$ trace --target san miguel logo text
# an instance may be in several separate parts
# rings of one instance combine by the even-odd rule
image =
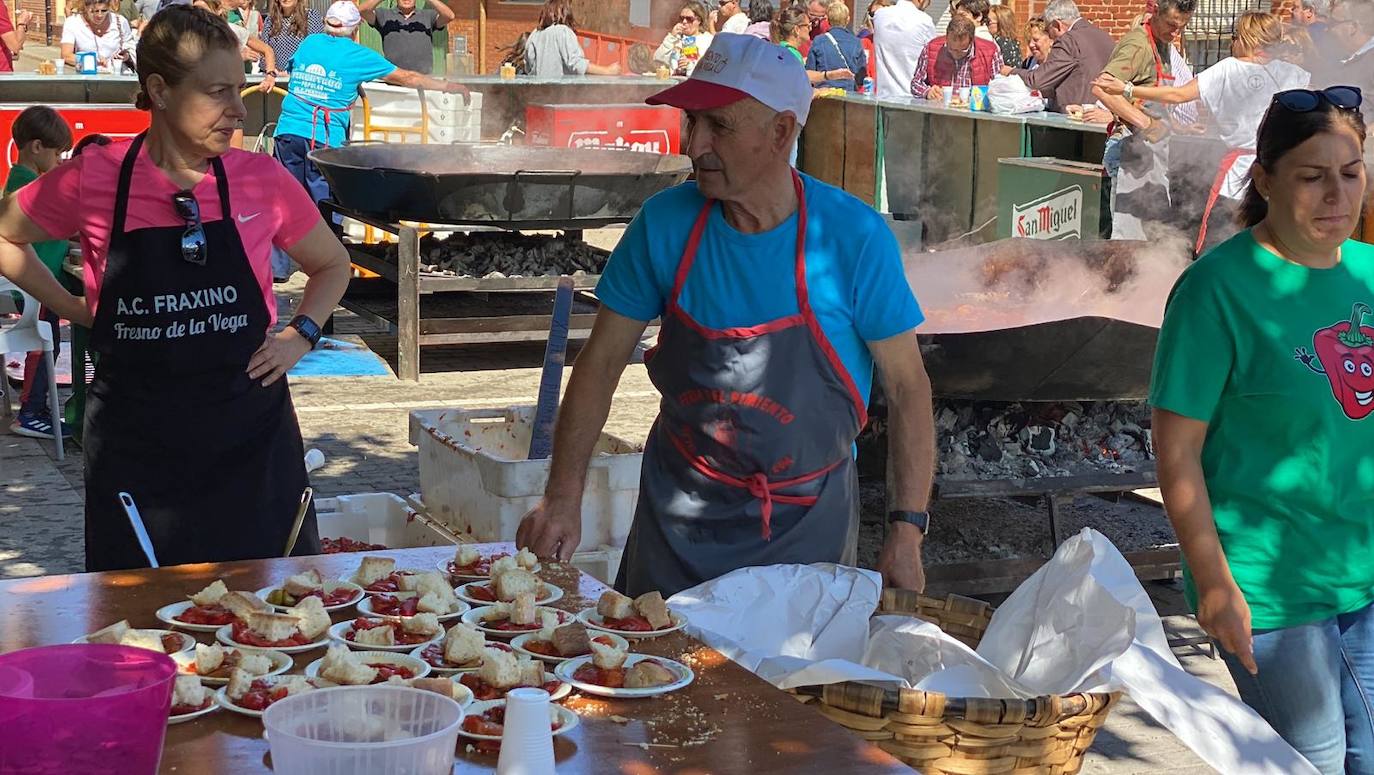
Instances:
[[[1012,205],[1012,219],[1015,237],[1047,240],[1076,238],[1080,237],[1082,217],[1082,188],[1075,186],[1054,193],[1022,205]]]
[[[1355,303],[1349,320],[1343,320],[1316,332],[1313,338],[1313,352],[1309,352],[1305,347],[1296,349],[1294,357],[1315,373],[1323,374],[1329,382],[1334,397],[1347,417],[1353,420],[1363,419],[1374,412],[1374,327],[1364,325],[1364,320],[1374,315],[1365,303]]]

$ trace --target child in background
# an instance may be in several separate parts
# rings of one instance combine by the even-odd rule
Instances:
[[[59,164],[62,155],[72,147],[72,134],[67,124],[54,109],[37,104],[22,111],[12,125],[11,134],[18,151],[18,161],[11,169],[4,189],[6,195],[30,183]],[[19,413],[9,429],[16,434],[36,438],[53,438],[58,418],[53,418],[49,409],[48,382],[45,360],[41,351],[28,353],[25,361],[24,382]],[[68,249],[68,240],[62,239],[33,244],[40,262],[60,279],[64,259]],[[40,319],[51,323],[54,336],[54,360],[61,346],[58,315],[40,308]],[[70,430],[63,424],[63,436],[70,436]]]

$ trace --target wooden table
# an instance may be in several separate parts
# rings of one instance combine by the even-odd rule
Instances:
[[[693,667],[697,677],[692,686],[659,698],[611,701],[575,693],[564,704],[582,715],[583,724],[554,741],[559,772],[634,775],[728,773],[842,772],[851,774],[912,772],[905,765],[739,667],[714,650],[680,632],[639,643],[633,650],[677,659]],[[0,653],[33,646],[64,643],[125,618],[135,627],[163,627],[153,613],[160,607],[194,593],[218,577],[234,590],[257,590],[313,566],[327,576],[347,577],[357,568],[362,554],[311,557],[179,566],[165,569],[39,577],[0,582]],[[270,773],[270,757],[260,721],[222,709],[197,720],[168,728],[161,769],[162,773]],[[540,575],[567,593],[554,606],[572,612],[594,605],[604,586],[569,565],[546,564]],[[431,568],[453,556],[450,548],[425,548],[373,553],[395,556],[399,568]],[[467,738],[458,738],[459,771],[495,769],[496,755],[467,751]],[[319,649],[296,656],[296,672],[324,653]],[[513,550],[507,543],[479,546],[484,553]],[[337,622],[357,614],[350,608],[334,617]],[[212,642],[213,633],[196,634],[199,641]],[[610,719],[612,715],[629,719],[621,724]]]

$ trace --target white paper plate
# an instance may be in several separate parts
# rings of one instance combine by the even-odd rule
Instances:
[[[485,585],[490,583],[486,581],[472,581],[458,587],[454,590],[460,599],[475,606],[490,606],[493,602],[470,595],[467,588],[474,585]],[[564,595],[562,588],[547,582],[541,582],[546,596],[536,600],[537,605],[549,605],[561,599]]]
[[[174,635],[181,639],[182,645],[177,651],[171,653],[193,652],[197,642],[194,637],[186,633],[171,630],[140,628],[131,628],[147,632],[157,633],[159,637],[166,634]],[[72,643],[77,644],[89,643],[87,636],[82,636],[73,640]]]
[[[227,696],[227,686],[216,691],[216,699],[219,705],[227,710],[255,718],[261,718],[264,712],[252,710],[237,705]],[[327,688],[335,685],[331,682],[311,677],[310,682],[318,688]],[[267,680],[276,682],[285,676],[275,676]]]
[[[170,726],[190,721],[221,709],[216,693],[211,693],[209,704],[206,708],[190,713],[179,715],[173,715],[169,716],[167,723]]]
[[[428,676],[431,672],[431,666],[420,658],[409,655],[383,651],[354,652],[354,657],[367,665],[388,664],[407,668],[414,672],[416,678],[422,678]],[[308,677],[314,678],[319,677],[319,672],[322,668],[324,658],[320,658],[307,665],[303,672]]]
[[[167,605],[157,610],[155,614],[157,619],[170,626],[177,628],[194,632],[216,632],[222,625],[212,625],[186,623],[175,619],[176,616],[195,606],[190,600],[180,602]]]
[[[409,655],[426,662],[430,667],[435,675],[452,675],[469,672],[474,672],[480,668],[481,660],[477,660],[469,666],[457,667],[437,667],[422,658],[422,652],[432,644],[424,644],[409,652]],[[489,641],[485,644],[489,647],[514,651],[508,644],[497,641]]]
[[[555,666],[554,672],[559,679],[586,693],[615,698],[639,698],[657,696],[681,689],[692,683],[694,676],[693,671],[685,665],[667,658],[640,654],[629,654],[625,664],[627,668],[645,659],[656,660],[678,676],[678,680],[658,687],[633,689],[624,688],[616,689],[574,680],[572,676],[578,668],[593,661],[590,655],[567,660]]]
[[[527,642],[538,639],[539,632],[519,635],[511,641],[511,646],[519,653],[539,659],[545,662],[557,664],[574,657],[560,657],[550,656],[527,650],[524,647]],[[593,631],[588,633],[590,637],[594,639],[600,637],[612,639],[617,647],[628,652],[630,648],[628,641],[615,633]]]
[[[631,640],[654,638],[680,630],[686,625],[686,618],[675,612],[670,610],[669,615],[674,625],[665,629],[643,632],[638,632],[615,629],[604,625],[602,616],[598,614],[595,608],[588,608],[578,614],[577,619],[590,629],[620,635]]]
[[[472,609],[463,615],[462,622],[481,631],[486,637],[507,640],[528,632],[537,632],[540,628],[536,626],[533,630],[511,631],[506,631],[488,628],[482,624],[483,617],[494,611],[494,606],[488,605]],[[575,619],[572,615],[566,612],[544,606],[536,606],[536,618],[542,618],[539,613],[546,610],[558,616],[559,626],[570,623]]]
[[[573,711],[563,706],[554,704],[549,707],[560,716],[561,726],[551,732],[553,736],[562,735],[576,728],[580,723],[580,717]],[[505,699],[474,702],[467,706],[465,716],[470,717],[480,716],[481,714],[494,707],[504,706]],[[502,737],[477,734],[465,731],[460,724],[459,734],[472,739],[499,742]]]
[[[379,618],[385,615],[376,611],[373,604],[379,595],[368,594],[357,605],[357,611],[362,615],[369,618]],[[468,603],[460,599],[456,610],[451,613],[437,617],[442,622],[450,621],[460,617],[472,607]],[[417,594],[412,592],[390,593],[401,600]]]
[[[457,573],[452,569],[453,559],[441,561],[435,565],[439,571],[455,579],[472,580],[487,580],[490,578],[489,574],[485,575],[478,575],[467,573]],[[527,570],[532,573],[538,573],[542,568],[542,564],[536,563],[535,567]],[[506,556],[514,556],[507,553],[501,553]],[[493,555],[493,557],[499,558],[500,555]]]
[[[416,575],[431,572],[422,568],[398,568],[392,571],[392,574]],[[384,594],[395,594],[391,592],[381,591],[377,592],[368,590],[366,588],[359,586],[367,595]],[[357,586],[355,582],[349,581],[345,583],[352,583]]]
[[[330,593],[342,588],[350,588],[356,591],[354,595],[348,602],[338,605],[324,607],[326,611],[333,612],[345,609],[358,603],[365,596],[362,588],[350,582],[324,578],[322,586],[326,593]],[[259,590],[255,593],[262,601],[267,601],[268,595],[281,587],[275,586],[269,586]],[[269,603],[275,610],[283,612],[290,610],[291,606],[280,605]]]
[[[220,686],[225,685],[229,682],[229,678],[216,678],[201,676],[194,672],[195,658],[194,652],[183,652],[173,656],[173,660],[179,665],[178,675],[198,675],[202,684],[209,686]],[[289,671],[294,665],[293,659],[284,652],[276,650],[247,649],[261,655],[267,655],[272,661],[272,668],[265,676],[281,675]],[[192,672],[185,672],[179,668],[190,666]]]
[[[328,634],[330,638],[344,644],[354,651],[381,651],[406,654],[420,647],[442,640],[445,634],[442,630],[424,643],[417,644],[413,643],[389,646],[370,644],[360,644],[346,638],[347,634],[352,631],[353,619],[337,623],[330,627]]]
[[[232,639],[232,625],[226,625],[216,631],[216,639],[223,645],[254,651],[276,651],[286,654],[298,654],[303,653],[326,646],[329,641],[328,633],[321,635],[319,639],[307,645],[288,647],[275,646],[269,647],[260,647],[238,643]]]
[[[551,672],[545,670],[545,683],[556,681],[560,682],[558,688],[549,695],[552,702],[556,702],[568,697],[571,693],[573,688],[568,682],[564,681]],[[453,679],[461,682],[462,676],[454,676]]]

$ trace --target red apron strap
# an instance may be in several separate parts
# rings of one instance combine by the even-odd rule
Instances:
[[[686,443],[674,432],[667,430],[666,434],[681,456],[700,474],[716,482],[747,490],[751,496],[761,501],[762,533],[763,540],[771,540],[771,519],[774,502],[792,505],[813,506],[818,498],[814,496],[795,496],[780,494],[776,491],[812,481],[828,474],[846,460],[841,459],[808,474],[784,480],[769,481],[765,473],[759,472],[747,478],[739,478],[718,470],[710,465],[700,456],[693,454]]]
[[[1194,250],[1194,255],[1200,255],[1206,238],[1209,219],[1229,171],[1240,157],[1254,151],[1247,149],[1230,149],[1221,161],[1207,198]]]
[[[712,208],[716,201],[708,198],[699,212],[682,255],[680,259],[673,286],[668,302],[670,308],[677,307],[679,298],[691,268],[695,260],[696,254]]]
[[[356,100],[343,108],[332,108],[312,102],[288,90],[288,95],[304,103],[312,109],[311,120],[311,134],[309,146],[310,150],[317,148],[315,142],[320,113],[324,115],[326,145],[329,138],[329,123],[334,113],[350,113]],[[349,141],[346,136],[343,141]]]
[[[798,199],[798,231],[796,241],[795,268],[795,282],[799,311],[816,341],[841,380],[854,403],[859,427],[863,428],[867,422],[866,405],[858,388],[847,368],[827,337],[809,302],[809,293],[806,277],[805,244],[807,233],[807,212],[804,187],[799,175],[794,168],[792,172],[793,183]]]

